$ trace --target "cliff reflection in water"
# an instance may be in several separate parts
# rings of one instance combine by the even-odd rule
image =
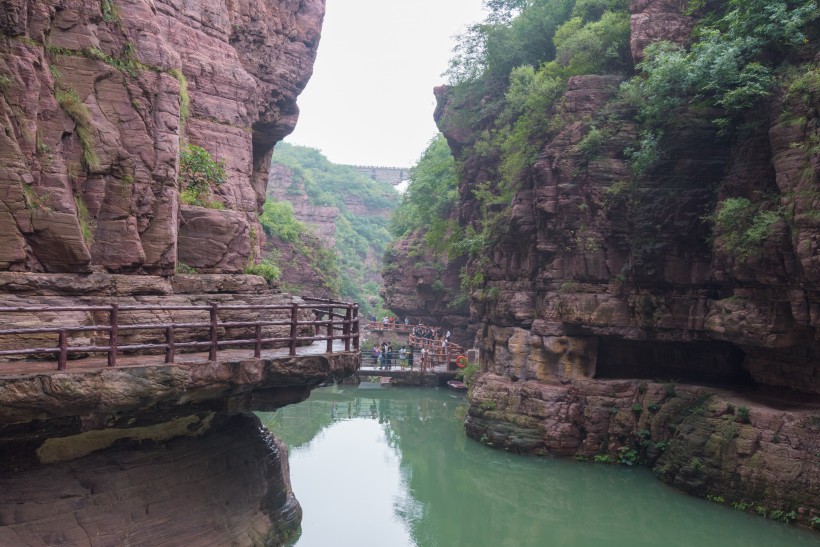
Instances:
[[[358,389],[352,387],[315,390],[308,401],[260,416],[273,433],[290,447],[292,489],[303,508],[302,534],[296,546],[431,546],[624,545],[773,546],[820,545],[818,536],[678,493],[658,482],[648,470],[518,456],[496,450],[467,439],[463,431],[464,397],[445,390],[411,389]]]

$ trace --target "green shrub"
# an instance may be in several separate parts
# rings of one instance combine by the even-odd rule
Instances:
[[[593,461],[596,463],[602,463],[609,464],[614,463],[614,461],[612,457],[608,455],[604,454],[597,454],[599,455],[595,455]]]
[[[83,152],[82,158],[85,165],[89,170],[93,171],[99,169],[100,165],[99,158],[94,149],[93,127],[91,121],[91,113],[74,90],[59,86],[55,92],[55,97],[58,103],[63,110],[75,123],[75,130],[81,145]]]
[[[259,275],[268,281],[268,282],[277,281],[281,278],[281,271],[279,267],[270,260],[263,260],[256,264],[251,264],[245,267],[245,274]]]
[[[644,61],[638,67],[642,73],[623,86],[624,96],[638,108],[643,119],[656,126],[663,125],[673,111],[693,98],[698,103],[726,110],[730,115],[747,110],[769,94],[774,80],[771,67],[774,60],[782,59],[788,51],[803,44],[806,39],[804,28],[819,15],[815,0],[731,0],[714,6],[712,13],[698,26],[695,34],[696,40],[688,51],[677,45],[666,42],[659,42],[646,48]]]
[[[178,262],[175,269],[176,273],[183,274],[195,274],[200,273],[196,269],[182,262]]]
[[[746,198],[738,197],[727,199],[720,203],[713,218],[719,239],[723,244],[726,250],[740,259],[746,259],[752,256],[759,256],[762,252],[763,244],[775,232],[775,227],[782,218],[781,211],[761,210],[766,204],[755,204]]]
[[[179,175],[179,180],[182,191],[180,196],[183,203],[213,208],[225,208],[221,203],[213,199],[213,189],[223,184],[226,179],[226,175],[224,163],[213,159],[210,153],[201,147],[188,144],[180,148]]]
[[[737,407],[736,418],[737,422],[746,424],[750,423],[750,412],[748,408],[744,406]]]
[[[94,233],[92,225],[92,218],[84,201],[78,196],[74,197],[78,221],[80,226],[81,234],[86,245],[89,246],[93,243],[94,237]]]

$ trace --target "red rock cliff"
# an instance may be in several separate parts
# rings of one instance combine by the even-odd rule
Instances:
[[[292,130],[299,114],[295,101],[311,74],[324,12],[324,0],[200,0],[181,2],[174,0],[1,0],[0,5],[0,199],[0,270],[59,272],[173,273],[178,261],[203,272],[239,272],[262,241],[256,213],[264,200],[272,146]],[[226,164],[227,181],[215,190],[222,209],[180,205],[178,175],[180,144],[186,141],[201,146]]]
[[[820,439],[817,419],[820,370],[818,266],[817,172],[820,159],[815,147],[800,145],[820,139],[820,91],[795,100],[779,88],[763,108],[749,113],[748,119],[763,122],[731,142],[716,131],[710,111],[688,111],[670,124],[661,143],[666,154],[645,177],[633,178],[624,150],[638,140],[632,112],[613,100],[621,79],[610,76],[571,77],[564,96],[550,116],[562,116],[562,128],[544,146],[519,186],[501,235],[487,254],[468,263],[468,274],[481,271],[485,285],[471,295],[471,321],[481,353],[482,373],[470,393],[469,434],[490,444],[520,451],[589,457],[606,453],[615,460],[634,449],[636,459],[650,464],[667,481],[695,494],[724,496],[731,501],[749,500],[783,512],[793,510],[807,521],[820,510],[820,477],[816,463]],[[708,216],[722,199],[739,196],[757,200],[773,195],[785,213],[757,256],[740,257],[730,252]],[[472,195],[473,185],[488,179],[492,164],[467,152],[475,136],[458,124],[445,88],[438,90],[437,122],[465,169],[460,184],[462,226],[477,221],[479,204]],[[639,60],[647,44],[661,38],[685,42],[692,26],[677,2],[650,0],[632,3],[632,55]],[[591,158],[578,147],[597,115],[610,136]],[[690,384],[685,390],[647,382],[659,379]],[[797,61],[813,66],[818,60],[805,57]],[[697,387],[721,385],[727,392]]]

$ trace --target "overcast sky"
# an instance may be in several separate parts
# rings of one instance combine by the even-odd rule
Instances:
[[[446,80],[441,75],[446,69],[454,43],[453,36],[463,31],[468,24],[483,19],[482,0],[327,0],[327,10],[313,76],[306,89],[298,98],[301,115],[295,131],[285,142],[319,148],[333,163],[409,167],[414,164],[437,131],[432,118],[435,105],[432,89]]]

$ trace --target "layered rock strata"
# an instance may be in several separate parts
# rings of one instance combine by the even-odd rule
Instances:
[[[197,438],[178,437],[168,442],[142,438],[134,448],[123,442],[115,449],[30,471],[0,474],[0,542],[4,545],[29,545],[60,544],[82,546],[105,545],[223,545],[249,546],[281,544],[283,539],[294,535],[301,518],[301,509],[290,488],[286,448],[266,434],[256,417],[236,416],[199,433]]]
[[[173,273],[179,261],[202,272],[237,272],[259,251],[262,237],[256,214],[263,201],[273,145],[293,129],[298,113],[295,100],[311,75],[324,11],[324,0],[289,2],[202,0],[188,2],[135,0],[65,1],[3,0],[0,8],[0,176],[0,270],[55,272]],[[219,209],[180,204],[179,151],[186,142],[203,147],[226,166],[226,182],[211,189]]]
[[[816,238],[820,227],[813,214],[820,157],[808,143],[820,139],[820,92],[815,89],[797,97],[784,81],[764,106],[750,113],[744,134],[729,141],[711,121],[721,113],[684,108],[668,125],[658,146],[663,153],[644,176],[632,173],[626,151],[640,140],[633,112],[615,98],[621,78],[614,76],[578,76],[568,80],[565,95],[547,115],[556,119],[556,130],[542,146],[536,163],[522,177],[501,233],[488,255],[469,262],[466,275],[484,279],[471,296],[471,322],[481,354],[481,374],[470,394],[471,406],[466,428],[472,437],[516,451],[617,459],[635,450],[632,460],[654,465],[661,478],[694,494],[720,496],[739,503],[754,502],[784,513],[794,511],[805,524],[819,514],[817,448],[820,444],[820,383]],[[475,184],[493,180],[495,166],[469,151],[478,131],[455,123],[459,117],[445,87],[439,89],[436,120],[462,165],[460,219],[463,226],[481,222],[480,204],[471,193]],[[757,253],[743,256],[733,252],[710,217],[721,200],[740,196],[759,204],[770,198],[783,214]],[[632,2],[632,51],[639,61],[646,45],[661,37],[685,43],[693,21],[682,14],[677,1]],[[817,60],[809,47],[791,60],[797,73],[815,71]],[[592,154],[580,144],[593,128],[605,135]],[[666,396],[660,380],[676,386],[676,397]]]
[[[252,351],[224,349],[215,362],[178,352],[175,364],[161,364],[162,356],[120,355],[118,366],[90,368],[71,359],[64,371],[19,359],[0,362],[0,543],[14,545],[69,543],[76,545],[141,544],[280,545],[297,530],[302,513],[289,487],[286,449],[265,430],[250,412],[257,410],[269,411],[306,399],[313,387],[350,376],[358,367],[358,356],[352,353],[278,356],[251,357]],[[270,288],[261,277],[242,275],[177,275],[172,278],[94,273],[88,275],[0,272],[0,286],[4,304],[24,307],[126,304],[172,306],[215,302],[229,304],[288,304],[301,301]],[[165,322],[202,323],[204,318],[192,311],[121,311],[121,343],[162,343],[160,332],[127,329],[128,324]],[[107,325],[107,317],[85,312],[4,312],[0,313],[3,326]],[[1,338],[1,347],[55,347],[53,334]],[[263,318],[274,319],[275,311],[225,311],[220,320]],[[108,344],[87,333],[68,340],[70,345]],[[265,336],[288,337],[289,326],[266,327]],[[178,341],[207,337],[201,330],[178,336]],[[313,327],[301,327],[300,336],[313,336]],[[302,319],[314,319],[307,311]]]

